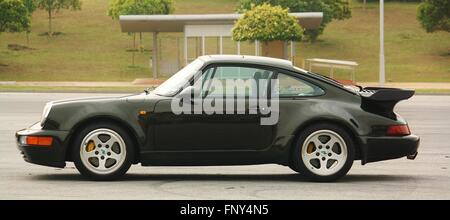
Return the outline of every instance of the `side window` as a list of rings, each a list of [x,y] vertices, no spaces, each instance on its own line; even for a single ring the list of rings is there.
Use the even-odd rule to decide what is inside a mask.
[[[278,75],[278,83],[279,87],[277,92],[279,97],[291,97],[296,96],[300,97],[307,96],[314,96],[323,95],[325,92],[319,87],[307,82],[303,80],[286,74],[280,73]]]
[[[236,95],[238,97],[252,97],[256,96],[258,91],[267,91],[268,80],[273,76],[273,72],[268,70],[253,67],[235,66],[230,66],[220,66],[209,68],[203,73],[202,92],[203,95],[207,94],[208,96],[221,97],[232,97]],[[255,81],[259,84],[254,83]]]

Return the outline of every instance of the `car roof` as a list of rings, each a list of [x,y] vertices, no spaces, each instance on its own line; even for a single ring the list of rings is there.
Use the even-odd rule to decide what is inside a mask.
[[[238,55],[205,55],[207,56],[202,56],[198,58],[200,59],[206,63],[210,64],[211,63],[235,63],[254,64],[263,65],[281,68],[288,69],[293,69],[293,65],[291,61],[287,60],[267,57],[258,56]]]

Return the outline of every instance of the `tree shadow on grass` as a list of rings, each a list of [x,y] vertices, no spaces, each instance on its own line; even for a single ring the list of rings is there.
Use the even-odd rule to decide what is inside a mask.
[[[8,44],[7,48],[10,50],[17,51],[24,51],[35,50],[37,49],[26,46],[18,44]]]
[[[61,32],[53,32],[51,36],[54,37],[54,36],[65,35],[65,33]],[[49,37],[50,36],[48,32],[41,32],[43,33],[39,33],[38,36],[45,36]]]

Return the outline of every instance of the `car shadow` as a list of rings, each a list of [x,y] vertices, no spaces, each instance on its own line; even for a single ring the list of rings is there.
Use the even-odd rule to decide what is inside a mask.
[[[300,174],[291,174],[127,174],[122,178],[116,182],[152,181],[247,181],[251,182],[262,181],[297,182],[309,182],[308,179]],[[388,175],[366,174],[349,174],[335,183],[363,182],[394,182],[413,181],[417,180],[418,176],[398,175]],[[35,180],[46,181],[86,181],[88,180],[79,174],[73,173],[75,174],[52,174],[34,175],[30,177]]]

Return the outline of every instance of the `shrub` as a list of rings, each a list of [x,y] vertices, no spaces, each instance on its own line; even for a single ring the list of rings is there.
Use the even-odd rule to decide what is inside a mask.
[[[245,13],[236,23],[232,31],[233,40],[240,41],[251,41],[255,40],[264,41],[271,41],[280,40],[287,41],[291,40],[296,41],[301,40],[303,31],[295,17],[289,15],[288,10],[278,6],[272,6],[266,3],[261,5],[253,7],[253,8]]]

